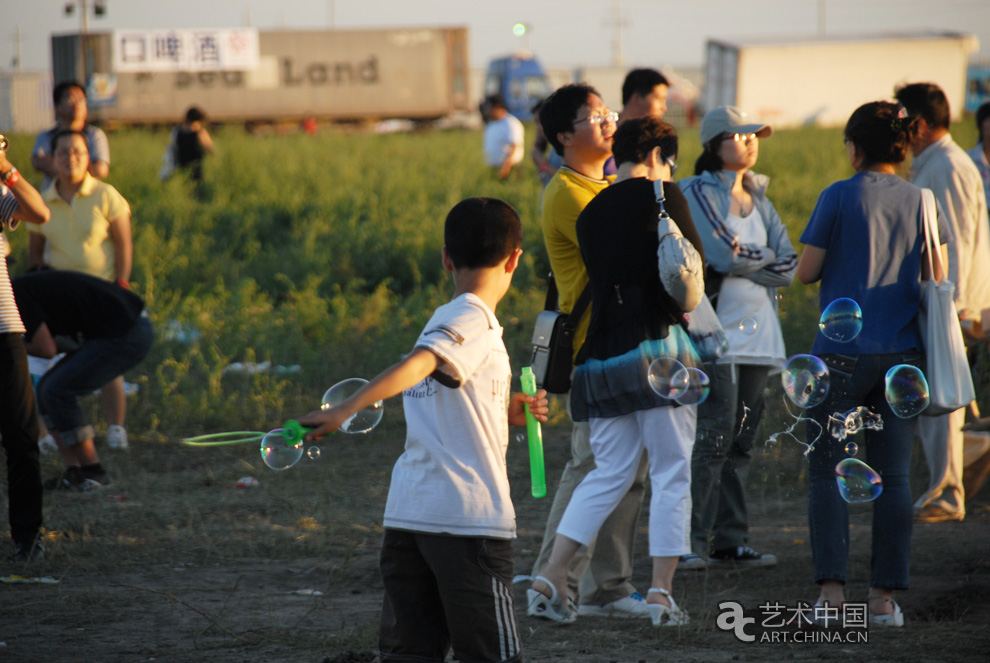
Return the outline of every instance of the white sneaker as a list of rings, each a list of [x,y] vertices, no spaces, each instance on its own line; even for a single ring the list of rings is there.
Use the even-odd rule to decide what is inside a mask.
[[[637,592],[607,604],[595,605],[581,604],[578,609],[578,616],[593,616],[619,618],[650,618],[650,611],[644,597]]]
[[[58,452],[58,447],[52,435],[48,434],[38,440],[39,449],[42,455],[51,455]]]
[[[126,430],[123,426],[115,425],[110,425],[107,431],[106,440],[110,449],[125,450],[129,447]]]

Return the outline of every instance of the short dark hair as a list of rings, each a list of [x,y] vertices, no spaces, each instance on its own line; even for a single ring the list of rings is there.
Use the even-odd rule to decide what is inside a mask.
[[[588,103],[588,98],[592,95],[600,96],[595,88],[585,83],[577,83],[563,86],[552,93],[544,102],[540,110],[539,119],[545,135],[559,156],[563,156],[564,152],[563,147],[558,138],[558,134],[574,131],[574,121],[580,108]]]
[[[496,93],[486,97],[485,102],[490,109],[498,108],[507,109],[506,102],[504,96],[500,93]]]
[[[629,72],[625,78],[622,88],[622,101],[624,105],[628,104],[633,95],[637,94],[644,97],[651,93],[657,85],[665,85],[669,87],[669,81],[664,75],[654,69],[644,68],[638,68]]]
[[[866,103],[856,109],[850,117],[844,131],[844,138],[854,144],[862,156],[863,160],[862,166],[866,167],[878,164],[899,164],[905,160],[911,143],[918,133],[919,118],[905,115],[897,104],[881,101]]]
[[[51,138],[50,147],[53,156],[56,149],[56,147],[60,139],[66,136],[76,135],[82,138],[84,143],[87,145],[87,152],[89,147],[89,146],[86,134],[82,130],[68,129],[60,129],[53,134]]]
[[[456,268],[476,269],[496,266],[522,245],[522,225],[519,215],[509,204],[499,199],[483,197],[476,197],[463,200],[453,207],[445,218],[444,241],[448,257]]]
[[[975,119],[978,132],[978,138],[981,143],[984,139],[982,128],[983,123],[990,115],[990,101],[981,105],[977,110],[975,115]]]
[[[948,101],[942,89],[933,83],[915,83],[901,87],[895,91],[895,97],[905,108],[910,115],[923,117],[930,127],[948,129],[950,124],[950,109]]]
[[[669,124],[659,119],[651,117],[644,117],[625,121],[617,130],[613,137],[613,153],[617,167],[626,162],[639,163],[644,162],[652,150],[660,146],[662,157],[676,158],[678,151],[678,138],[675,129]]]
[[[61,82],[54,87],[53,92],[53,99],[55,106],[58,106],[71,89],[76,88],[80,89],[85,95],[86,91],[85,87],[77,81],[73,80],[70,80]]]
[[[197,121],[202,121],[206,119],[206,114],[199,107],[193,106],[187,110],[185,118],[185,122],[190,124]]]

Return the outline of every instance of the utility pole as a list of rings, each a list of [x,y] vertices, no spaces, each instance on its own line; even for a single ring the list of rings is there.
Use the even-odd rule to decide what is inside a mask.
[[[11,62],[11,65],[14,70],[19,71],[22,69],[21,49],[22,37],[19,27],[19,25],[15,25],[13,37],[14,47],[14,55]]]
[[[615,67],[620,67],[624,65],[624,58],[622,50],[622,28],[629,23],[623,16],[621,4],[621,0],[612,0],[611,16],[606,21],[606,25],[610,26],[612,30],[612,65]]]
[[[106,3],[102,0],[69,0],[64,7],[64,15],[71,16],[79,6],[80,22],[80,52],[83,69],[84,79],[88,82],[89,75],[92,73],[88,55],[90,50],[87,47],[87,36],[89,33],[89,9],[91,3],[94,16],[101,17],[105,15],[106,11]]]

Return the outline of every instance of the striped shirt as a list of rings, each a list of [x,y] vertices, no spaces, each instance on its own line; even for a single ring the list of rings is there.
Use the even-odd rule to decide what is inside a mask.
[[[18,207],[17,199],[5,188],[0,184],[0,333],[24,333],[25,331],[14,297],[9,276],[7,270],[6,256],[7,252],[7,240],[3,231],[9,230],[13,231],[20,222],[11,217]]]

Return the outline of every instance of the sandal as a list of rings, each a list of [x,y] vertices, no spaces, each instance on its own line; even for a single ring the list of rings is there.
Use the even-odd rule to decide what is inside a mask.
[[[903,614],[898,604],[892,599],[886,599],[892,606],[892,612],[885,614],[875,614],[870,610],[869,622],[870,626],[897,627],[903,627],[904,623],[904,619]]]
[[[648,594],[659,594],[668,598],[670,602],[670,607],[659,603],[648,603],[648,607],[652,621],[654,626],[679,626],[688,624],[690,620],[689,616],[685,611],[678,607],[668,590],[661,588],[649,588]]]
[[[536,589],[527,589],[528,604],[527,611],[528,615],[549,620],[557,623],[568,624],[574,622],[577,616],[577,610],[572,600],[568,599],[566,606],[562,601],[555,586],[545,577],[538,575],[533,579],[542,582],[550,588],[552,594],[548,597]]]

